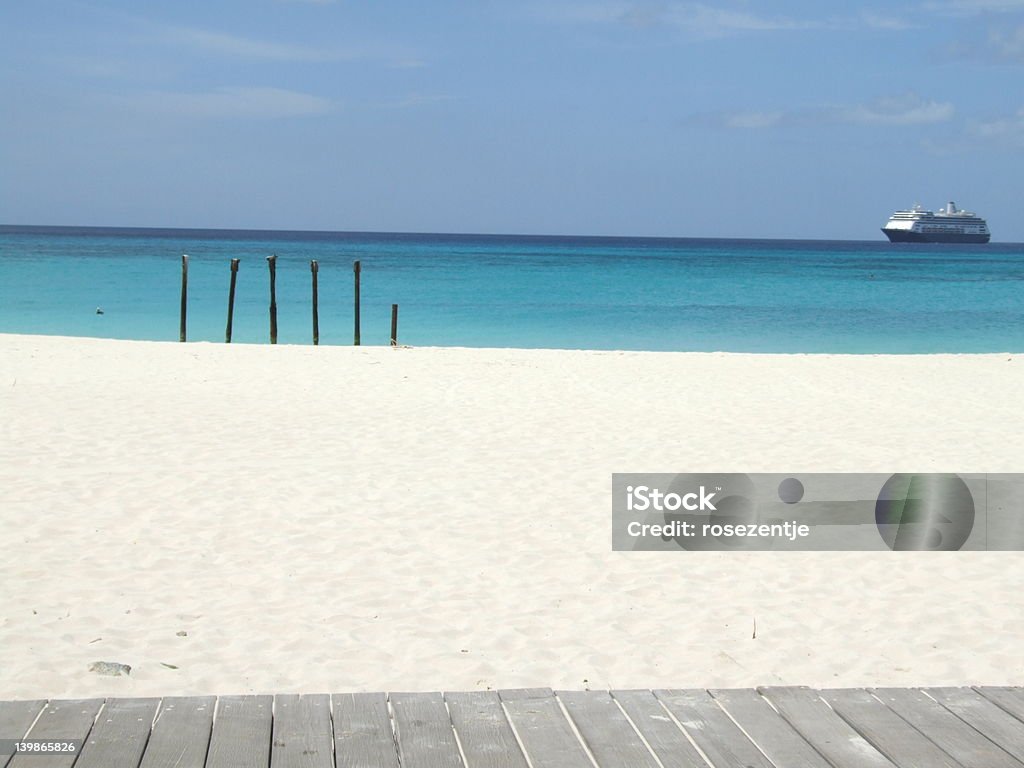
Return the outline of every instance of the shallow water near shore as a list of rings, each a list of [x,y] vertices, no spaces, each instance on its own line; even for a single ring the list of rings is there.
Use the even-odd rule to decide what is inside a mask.
[[[983,246],[897,245],[884,242],[551,237],[47,227],[0,227],[0,331],[147,340],[178,340],[181,254],[189,254],[188,340],[224,341],[231,258],[241,258],[234,316],[233,341],[266,342],[269,338],[269,281],[266,257],[276,253],[279,342],[312,343],[310,259],[319,261],[319,323],[321,344],[351,344],[353,335],[353,260],[362,263],[362,344],[388,344],[391,304],[399,304],[399,342],[417,346],[443,346],[765,352],[904,353],[1021,351],[1024,347],[1024,244],[993,244]]]

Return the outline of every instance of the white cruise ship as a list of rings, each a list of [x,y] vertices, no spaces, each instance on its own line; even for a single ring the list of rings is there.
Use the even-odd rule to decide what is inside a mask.
[[[990,235],[986,220],[971,212],[957,209],[954,202],[949,202],[944,210],[936,212],[924,209],[919,204],[908,210],[898,210],[890,218],[882,230],[891,242],[960,243],[989,243]]]

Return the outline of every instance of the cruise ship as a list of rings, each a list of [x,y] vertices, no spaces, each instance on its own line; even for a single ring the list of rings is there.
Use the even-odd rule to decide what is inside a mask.
[[[882,230],[891,242],[958,243],[989,243],[990,235],[986,220],[971,212],[957,209],[955,202],[949,202],[944,209],[937,212],[924,209],[918,204],[909,210],[897,210],[890,218]]]

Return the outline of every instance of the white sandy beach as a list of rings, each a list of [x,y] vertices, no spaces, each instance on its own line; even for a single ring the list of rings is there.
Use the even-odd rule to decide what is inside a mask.
[[[919,471],[1008,472],[1024,470],[1024,360],[1010,355],[827,356],[301,347],[132,342],[0,335],[0,515],[4,544],[0,567],[0,698],[317,691],[474,689],[492,687],[714,687],[789,684],[818,686],[1024,684],[1024,553],[614,553],[610,545],[610,475],[630,471]],[[106,677],[88,671],[97,660],[130,664],[130,677]]]

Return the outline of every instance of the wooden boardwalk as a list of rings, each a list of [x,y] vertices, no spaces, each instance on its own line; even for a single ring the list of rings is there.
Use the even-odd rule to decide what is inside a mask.
[[[891,768],[1024,768],[1024,688],[834,689],[772,687],[759,689],[701,690],[558,691],[535,689],[456,693],[382,693],[13,701],[0,702],[0,768],[523,768]],[[43,742],[77,742],[74,752],[12,754],[15,739]]]

